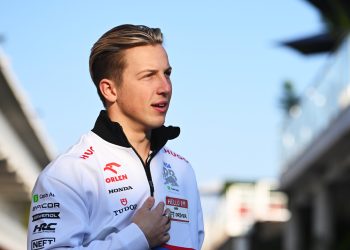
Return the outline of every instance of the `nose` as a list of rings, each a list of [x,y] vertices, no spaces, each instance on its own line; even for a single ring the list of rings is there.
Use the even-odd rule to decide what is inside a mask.
[[[172,86],[170,78],[168,76],[162,75],[159,80],[158,94],[162,95],[167,96],[171,95],[172,90]]]

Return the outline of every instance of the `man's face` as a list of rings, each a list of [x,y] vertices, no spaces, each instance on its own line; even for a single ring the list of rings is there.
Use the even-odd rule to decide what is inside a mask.
[[[132,129],[149,131],[151,129],[159,127],[164,124],[167,110],[169,106],[172,93],[172,87],[170,78],[171,68],[168,61],[167,53],[161,45],[148,45],[131,48],[125,51],[125,55],[126,66],[123,73],[122,82],[117,89],[117,105],[119,110],[118,119],[122,124]]]

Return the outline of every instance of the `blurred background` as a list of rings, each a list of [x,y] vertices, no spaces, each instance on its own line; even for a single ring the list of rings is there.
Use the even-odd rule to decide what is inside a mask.
[[[161,28],[165,36],[165,45],[172,67],[173,97],[166,124],[181,126],[181,136],[168,146],[190,161],[196,173],[202,200],[206,231],[204,250],[228,249],[241,250],[350,250],[350,203],[347,194],[350,187],[350,107],[350,4],[345,0],[319,0],[213,1],[203,0],[167,2],[117,1],[23,1],[0,1],[0,250],[26,249],[26,230],[32,189],[39,172],[59,154],[64,152],[79,139],[80,135],[91,129],[102,106],[88,72],[88,59],[91,46],[108,29],[123,23],[141,24]]]

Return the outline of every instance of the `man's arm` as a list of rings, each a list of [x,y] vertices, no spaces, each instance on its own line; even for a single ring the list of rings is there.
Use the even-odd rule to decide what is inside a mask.
[[[158,204],[156,208],[151,210],[154,204],[154,198],[148,198],[142,206],[135,213],[132,223],[119,232],[108,229],[108,232],[101,232],[101,235],[95,239],[87,243],[86,238],[94,229],[89,227],[89,223],[91,212],[86,200],[84,200],[80,194],[64,183],[54,178],[43,175],[38,179],[32,194],[34,194],[32,203],[28,229],[28,249],[59,249],[63,248],[82,249],[107,249],[120,250],[124,249],[145,250],[154,245],[161,245],[169,239],[164,236],[170,225],[164,215],[164,204]],[[41,194],[44,198],[40,201],[34,196],[37,194],[39,199]]]

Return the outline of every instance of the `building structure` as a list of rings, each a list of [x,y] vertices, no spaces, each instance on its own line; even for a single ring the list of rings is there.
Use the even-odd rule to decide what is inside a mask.
[[[26,227],[28,220],[28,211],[31,198],[31,191],[38,175],[41,170],[54,157],[54,149],[43,129],[37,116],[15,78],[10,68],[9,61],[0,49],[0,250],[21,250],[26,249]]]
[[[292,216],[286,227],[285,234],[284,250],[333,250],[350,249],[350,202],[346,194],[350,188],[350,44],[350,36],[347,36],[334,52],[330,54],[326,65],[301,98],[300,106],[296,107],[284,124],[282,138],[282,169],[280,179],[281,189],[288,194],[290,211]]]
[[[210,198],[216,200],[211,203],[212,207],[209,213],[205,215],[205,226],[206,236],[205,243],[203,247],[204,250],[214,250],[218,249],[223,250],[229,249],[240,250],[251,250],[253,246],[251,241],[254,237],[246,237],[246,234],[253,228],[254,224],[268,222],[272,224],[277,223],[284,222],[289,219],[289,214],[286,208],[286,196],[282,193],[276,190],[277,186],[276,183],[270,180],[261,180],[257,181],[240,181],[228,182],[222,185],[220,192],[212,193],[211,196],[202,192],[204,211],[206,213],[208,204],[206,199]]]

